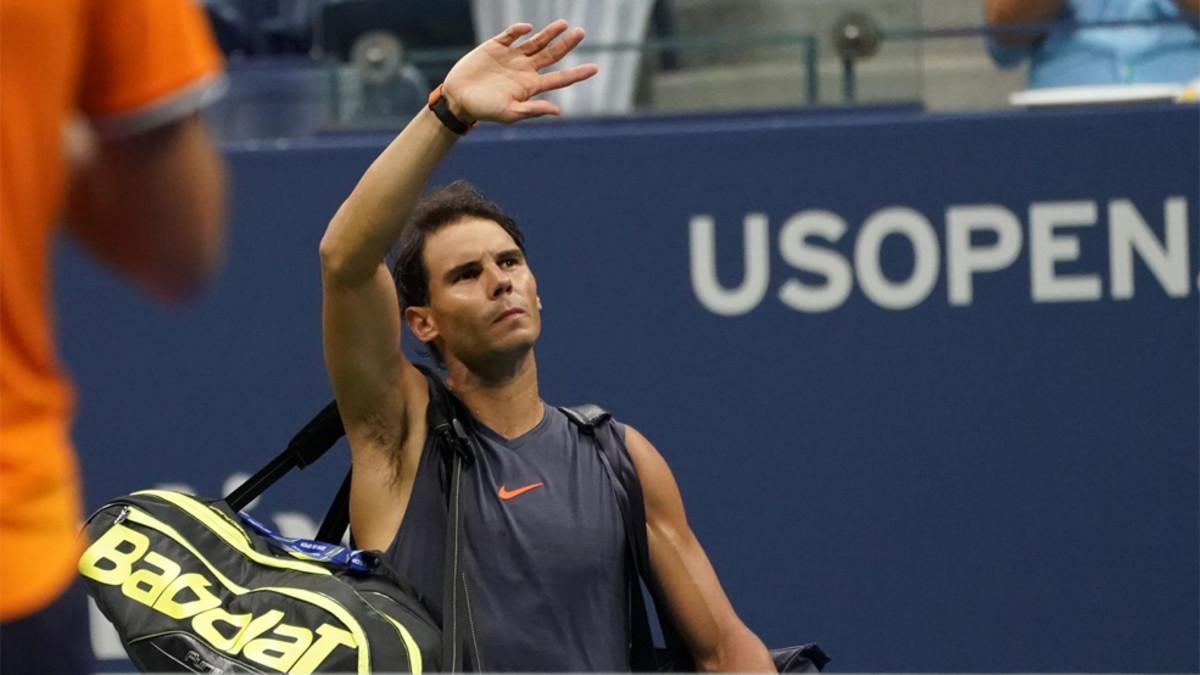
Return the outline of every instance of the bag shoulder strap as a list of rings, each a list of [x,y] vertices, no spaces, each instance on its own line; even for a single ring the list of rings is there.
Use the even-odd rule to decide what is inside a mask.
[[[610,414],[593,403],[579,406],[558,408],[597,444],[600,458],[614,490],[626,533],[628,558],[633,574],[629,575],[631,667],[636,672],[657,672],[669,666],[673,670],[691,670],[691,658],[657,590],[650,566],[644,500],[640,482],[631,458],[620,440]],[[654,645],[648,613],[642,590],[643,580],[650,591],[667,649],[659,650]]]
[[[441,659],[443,672],[483,671],[484,669],[471,613],[465,566],[462,557],[463,522],[461,488],[463,470],[473,464],[472,436],[468,434],[460,420],[461,406],[438,376],[423,366],[417,365],[428,381],[430,400],[427,415],[427,425],[443,453],[443,461],[447,462],[449,481],[447,496],[447,530],[445,535]]]
[[[609,413],[598,405],[589,403],[576,406],[560,406],[559,409],[573,422],[579,426],[587,433],[592,433],[596,427],[612,417]]]
[[[237,513],[294,468],[304,468],[321,458],[346,433],[335,400],[328,404],[293,436],[283,451],[224,498],[226,503]]]

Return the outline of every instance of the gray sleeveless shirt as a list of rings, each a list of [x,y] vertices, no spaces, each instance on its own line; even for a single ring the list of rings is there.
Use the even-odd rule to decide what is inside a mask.
[[[546,405],[542,421],[522,436],[508,440],[478,422],[471,422],[478,442],[475,463],[464,471],[462,489],[468,600],[477,636],[482,669],[489,671],[629,671],[628,602],[626,538],[614,490],[595,443],[557,409]],[[426,442],[404,520],[385,558],[417,591],[440,623],[441,616],[447,485],[446,467],[431,436]],[[624,440],[624,425],[617,425],[616,437]]]

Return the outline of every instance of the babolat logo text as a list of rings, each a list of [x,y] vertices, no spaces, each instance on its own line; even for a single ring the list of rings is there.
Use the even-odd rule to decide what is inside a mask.
[[[122,595],[172,619],[189,623],[191,631],[220,651],[278,671],[290,673],[311,673],[339,647],[358,649],[352,633],[329,624],[322,624],[314,629],[283,623],[284,612],[274,608],[262,614],[232,613],[222,606],[222,599],[211,590],[215,582],[206,575],[198,572],[182,572],[181,565],[150,548],[150,539],[145,535],[120,523],[116,523],[88,548],[80,560],[79,569],[82,575],[99,583],[119,587]]]

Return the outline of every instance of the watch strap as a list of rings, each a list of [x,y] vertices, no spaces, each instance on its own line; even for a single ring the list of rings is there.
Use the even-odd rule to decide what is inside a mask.
[[[450,110],[447,99],[443,94],[443,85],[439,84],[430,94],[428,100],[428,107],[442,123],[451,131],[459,135],[464,135],[473,127],[475,123],[468,124],[460,119]]]

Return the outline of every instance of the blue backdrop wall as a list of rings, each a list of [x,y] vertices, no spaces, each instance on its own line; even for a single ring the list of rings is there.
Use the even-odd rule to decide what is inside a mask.
[[[538,356],[545,398],[552,403],[599,402],[646,433],[674,467],[691,519],[740,615],[770,645],[819,640],[841,671],[1196,671],[1200,666],[1200,313],[1197,299],[1200,118],[1196,106],[940,116],[904,111],[551,123],[477,130],[456,149],[435,182],[466,177],[510,210],[524,227],[546,310]],[[228,263],[209,293],[188,311],[160,311],[66,246],[57,264],[57,293],[64,354],[82,388],[76,431],[90,506],[132,489],[169,482],[212,497],[271,456],[331,396],[321,359],[317,244],[326,222],[387,138],[229,149],[235,191]],[[310,532],[345,470],[345,450],[269,493],[253,512],[293,534]],[[104,659],[121,653],[100,626],[93,641]]]

